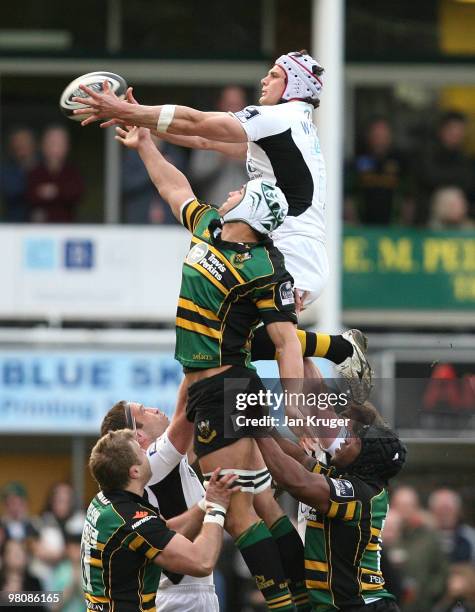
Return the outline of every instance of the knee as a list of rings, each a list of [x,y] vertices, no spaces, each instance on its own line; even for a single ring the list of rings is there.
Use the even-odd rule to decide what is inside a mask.
[[[254,503],[254,508],[261,519],[265,522],[268,527],[272,526],[284,513],[281,507],[275,499],[271,490],[269,490],[255,496]]]
[[[226,516],[225,527],[226,531],[235,539],[255,523],[259,521],[259,518],[252,505],[252,499],[250,499],[247,505],[240,504],[238,508],[230,508]]]

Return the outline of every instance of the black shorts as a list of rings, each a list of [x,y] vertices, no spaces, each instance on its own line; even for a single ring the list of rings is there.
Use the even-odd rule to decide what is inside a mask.
[[[268,413],[267,407],[259,405],[253,406],[247,405],[247,397],[249,393],[259,397],[259,392],[265,393],[266,389],[256,371],[240,366],[233,366],[227,370],[214,376],[203,379],[191,385],[188,391],[187,418],[194,423],[194,451],[198,458],[202,457],[223,447],[231,445],[239,439],[255,435],[256,427],[241,425],[243,419],[260,418]]]

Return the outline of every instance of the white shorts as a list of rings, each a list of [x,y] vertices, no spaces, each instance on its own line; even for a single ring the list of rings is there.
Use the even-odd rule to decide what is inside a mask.
[[[276,236],[273,240],[275,245],[284,255],[286,268],[294,279],[294,287],[302,292],[305,291],[308,293],[303,305],[307,306],[320,297],[327,283],[329,275],[329,267],[327,254],[325,245],[321,242],[305,236],[291,235]]]
[[[156,604],[157,611],[164,612],[219,612],[219,604],[214,585],[201,585],[190,584],[171,586],[157,591]]]

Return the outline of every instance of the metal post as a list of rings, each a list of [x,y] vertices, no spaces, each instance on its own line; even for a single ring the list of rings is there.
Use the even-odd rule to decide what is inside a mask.
[[[343,164],[343,80],[344,58],[344,0],[313,0],[312,11],[312,52],[325,69],[321,107],[316,112],[316,120],[327,167],[327,216],[327,246],[330,268],[330,278],[326,289],[321,299],[322,307],[319,329],[332,333],[341,331],[341,268],[342,230],[342,203],[343,191],[342,186]]]
[[[107,9],[107,32],[106,47],[109,52],[119,52],[122,46],[122,4],[121,0],[108,0]]]
[[[114,139],[115,133],[114,127],[104,130],[105,134],[105,164],[104,168],[105,172],[104,187],[104,204],[105,210],[104,219],[105,223],[120,223],[120,218],[121,179],[121,173],[120,169],[121,163],[121,157],[120,144]]]
[[[264,56],[271,57],[275,52],[276,30],[276,0],[261,0],[261,50]]]
[[[72,455],[71,478],[74,491],[81,506],[84,504],[85,486],[85,477],[84,477],[86,461],[86,449],[85,438],[77,436],[72,438],[72,447],[71,451]]]
[[[104,144],[104,153],[105,157],[104,172],[105,176],[104,183],[104,221],[107,223],[120,223],[121,175],[121,153],[119,143],[114,139],[115,131],[113,128],[105,129]],[[114,53],[120,51],[122,44],[121,35],[122,21],[121,0],[108,0],[107,11],[108,18],[107,22],[106,43],[106,47],[108,51]]]

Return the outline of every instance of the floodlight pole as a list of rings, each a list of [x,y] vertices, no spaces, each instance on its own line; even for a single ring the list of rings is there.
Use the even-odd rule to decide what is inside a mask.
[[[327,230],[327,249],[330,267],[329,281],[320,301],[322,307],[318,328],[331,333],[340,332],[342,325],[341,283],[342,275],[342,262],[341,253],[342,249],[343,149],[343,109],[344,75],[344,0],[312,0],[312,54],[325,68],[321,107],[315,113],[322,149],[326,161],[327,177],[326,214]]]
[[[109,128],[105,131],[104,138],[104,158],[105,162],[104,173],[104,222],[108,224],[112,223],[116,224],[120,222],[121,178],[121,146],[115,139],[115,128]],[[114,53],[118,52],[121,48],[122,43],[121,38],[122,5],[120,0],[108,0],[107,6],[108,16],[108,26],[106,34],[106,46],[108,51]]]

